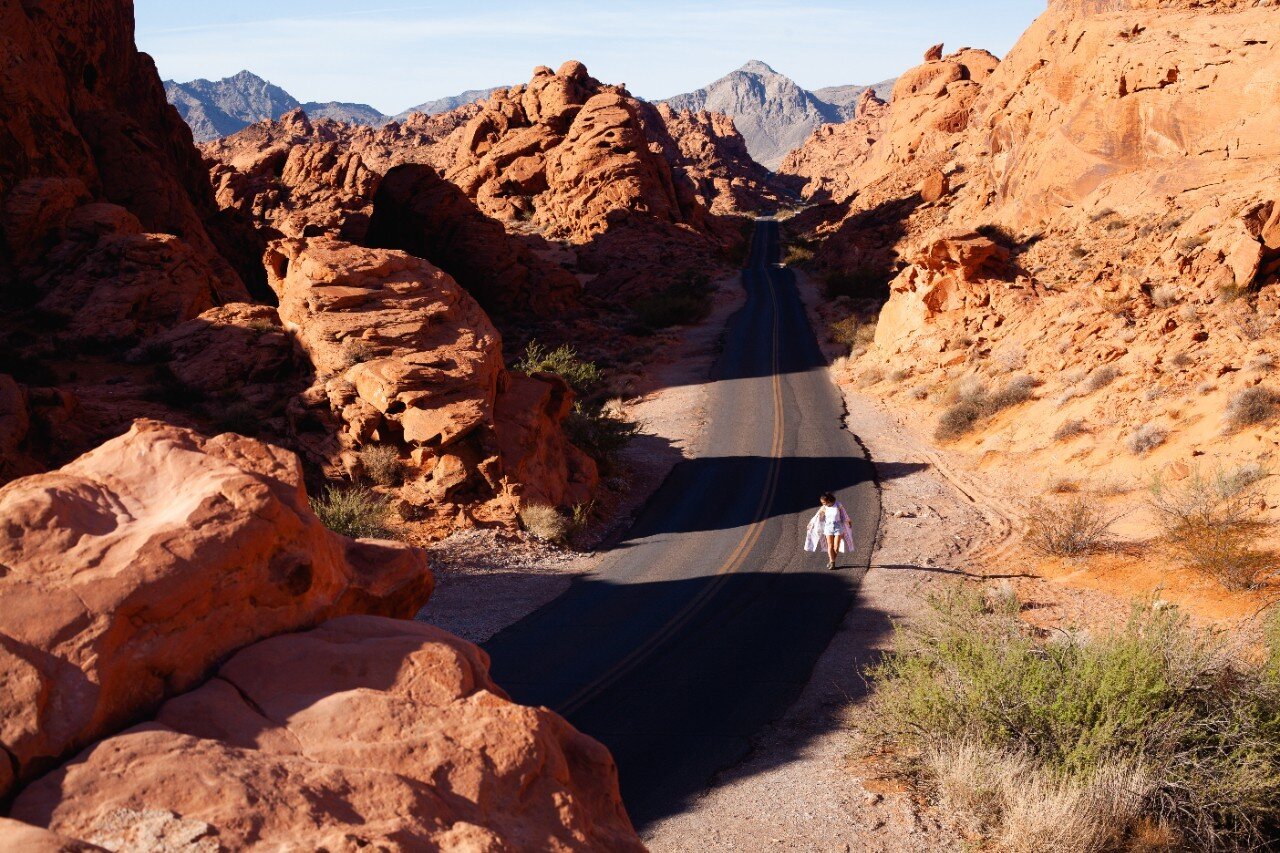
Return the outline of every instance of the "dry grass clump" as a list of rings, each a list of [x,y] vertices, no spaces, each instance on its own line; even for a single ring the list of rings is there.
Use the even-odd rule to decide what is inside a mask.
[[[859,717],[861,746],[869,752],[891,748],[911,772],[918,772],[963,826],[992,848],[1013,851],[1096,851],[1116,849],[1163,826],[1172,849],[1250,849],[1280,828],[1280,625],[1273,633],[1266,662],[1251,664],[1229,653],[1220,635],[1195,631],[1174,608],[1138,607],[1124,628],[1091,638],[1070,632],[1043,637],[1019,618],[1020,604],[1012,594],[988,596],[972,587],[958,586],[930,598],[929,614],[897,629],[893,653],[868,670],[876,684],[869,713]]]
[[[1095,392],[1105,387],[1115,380],[1119,374],[1113,366],[1109,365],[1102,365],[1092,370],[1083,383],[1083,389],[1086,394]]]
[[[896,368],[888,374],[888,380],[896,384],[900,384],[907,379],[912,376],[913,372],[910,367]]]
[[[813,260],[815,254],[813,250],[810,246],[799,244],[792,244],[787,247],[785,255],[783,259],[783,263],[788,266],[794,266],[801,265]]]
[[[935,431],[935,438],[945,441],[957,438],[969,432],[982,420],[990,417],[1003,410],[1020,404],[1030,399],[1037,382],[1033,377],[1022,375],[1013,377],[994,392],[990,392],[980,378],[975,376],[966,377],[955,384],[947,395],[952,404],[942,413]]]
[[[1168,431],[1160,425],[1155,423],[1146,423],[1133,432],[1126,440],[1126,445],[1130,451],[1136,455],[1141,455],[1164,444],[1168,436]]]
[[[1078,494],[1069,499],[1053,501],[1032,500],[1027,511],[1025,541],[1033,551],[1043,556],[1074,557],[1099,551],[1106,547],[1112,527],[1119,517],[1098,505],[1097,499]]]
[[[875,334],[875,323],[864,323],[857,315],[851,315],[841,320],[833,322],[828,326],[828,336],[831,341],[839,343],[852,349],[869,346],[874,342]]]
[[[560,545],[567,541],[571,531],[571,520],[561,514],[557,508],[544,504],[528,504],[519,511],[519,518],[526,531],[547,542]]]
[[[392,535],[386,525],[390,509],[390,501],[368,488],[357,486],[343,489],[327,487],[321,496],[310,498],[310,506],[326,527],[339,534],[353,538],[388,538]]]
[[[884,371],[880,368],[876,367],[872,367],[861,373],[856,382],[856,387],[863,389],[868,388],[882,382],[885,378]]]
[[[1266,475],[1264,470],[1248,466],[1230,474],[1220,468],[1209,474],[1197,469],[1182,481],[1170,483],[1157,475],[1151,483],[1148,503],[1160,523],[1166,545],[1180,562],[1213,578],[1228,589],[1251,589],[1275,571],[1277,555],[1258,546],[1267,528],[1257,517],[1257,507],[1262,496],[1260,482]]]
[[[1263,353],[1253,357],[1247,364],[1245,368],[1253,372],[1271,372],[1276,366],[1276,360],[1275,356],[1269,353]]]
[[[1226,413],[1226,419],[1229,427],[1235,429],[1267,422],[1275,418],[1280,406],[1280,396],[1269,389],[1257,385],[1237,391],[1230,399]]]
[[[1088,424],[1082,419],[1067,419],[1058,427],[1053,436],[1053,441],[1064,441],[1076,436],[1089,433]]]
[[[396,486],[402,484],[404,473],[404,467],[397,450],[390,445],[378,444],[365,447],[358,451],[357,456],[364,475],[373,483],[384,486]]]

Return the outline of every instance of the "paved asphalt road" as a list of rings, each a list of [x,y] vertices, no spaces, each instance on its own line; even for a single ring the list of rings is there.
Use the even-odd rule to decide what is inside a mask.
[[[842,400],[822,367],[824,363],[789,270],[775,267],[779,252],[777,222],[763,220],[758,223],[749,267],[742,274],[748,302],[730,320],[708,398],[707,454],[678,464],[645,508],[629,534],[609,552],[599,572],[575,584],[558,598],[488,641],[494,678],[520,703],[549,706],[610,747],[618,763],[624,799],[637,826],[680,810],[717,772],[746,756],[752,734],[779,717],[798,694],[853,601],[857,580],[868,565],[880,510],[869,462],[853,437],[842,428]],[[841,561],[842,571],[826,571],[825,556],[802,552],[805,526],[824,490],[836,491],[854,519],[858,550]]]

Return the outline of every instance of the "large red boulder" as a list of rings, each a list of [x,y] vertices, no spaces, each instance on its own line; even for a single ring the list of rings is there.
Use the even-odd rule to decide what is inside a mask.
[[[411,616],[428,598],[433,584],[423,551],[394,543],[350,540],[327,531],[309,507],[297,458],[285,450],[230,433],[211,438],[157,422],[140,421],[128,432],[54,472],[17,479],[0,489],[0,744],[9,760],[0,762],[0,795],[51,766],[58,758],[133,721],[167,697],[195,686],[228,654],[259,639],[351,612]]]
[[[74,762],[28,787],[14,803],[12,817],[114,849],[157,849],[155,840],[170,834],[187,838],[188,849],[326,849],[643,851],[621,803],[615,766],[607,750],[546,709],[515,706],[489,678],[487,656],[476,647],[428,625],[371,617],[345,617],[308,632],[265,640],[233,656],[206,686],[166,703],[155,719],[91,747]]]

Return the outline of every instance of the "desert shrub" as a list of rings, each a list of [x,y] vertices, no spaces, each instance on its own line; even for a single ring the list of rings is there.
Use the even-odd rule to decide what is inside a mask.
[[[929,388],[923,384],[910,389],[909,395],[914,399],[923,401],[929,397]]]
[[[211,404],[202,408],[211,415],[214,430],[218,432],[230,432],[248,436],[256,436],[261,428],[263,415],[255,406],[244,400],[235,400],[226,405]]]
[[[311,507],[326,527],[335,532],[353,538],[386,538],[391,535],[386,526],[390,505],[387,499],[364,487],[339,488],[327,487],[321,495],[310,499]]]
[[[875,323],[864,322],[858,315],[854,314],[829,324],[828,331],[829,339],[852,349],[860,347],[870,346],[874,342],[875,334]]]
[[[787,266],[795,266],[804,264],[813,260],[814,256],[814,251],[810,246],[798,243],[794,243],[788,246],[783,261]]]
[[[1089,432],[1086,422],[1081,419],[1067,419],[1058,427],[1053,436],[1054,441],[1064,441],[1068,439]]]
[[[548,349],[536,340],[532,340],[526,346],[524,356],[512,365],[513,369],[526,374],[543,373],[552,373],[561,377],[579,394],[587,393],[595,389],[601,381],[601,373],[595,363],[582,359],[572,346],[565,344],[553,350]]]
[[[855,299],[869,299],[881,301],[887,300],[889,293],[888,287],[889,275],[870,267],[860,267],[849,270],[835,270],[828,272],[824,279],[824,292],[829,299],[845,296]]]
[[[1003,410],[1027,401],[1038,383],[1033,377],[1023,375],[1014,377],[993,392],[989,391],[980,378],[973,376],[963,378],[949,389],[948,398],[952,404],[941,416],[934,436],[940,440],[951,440],[971,431],[982,419],[990,417]]]
[[[634,301],[630,307],[643,325],[653,329],[661,329],[676,326],[696,324],[706,319],[712,313],[714,288],[706,274],[693,272],[686,275],[678,282]]]
[[[376,351],[372,345],[362,339],[354,338],[347,338],[342,341],[340,348],[340,357],[342,369],[348,369],[358,364],[370,361],[376,357]]]
[[[1126,445],[1130,451],[1136,455],[1141,455],[1164,444],[1168,436],[1167,430],[1159,424],[1153,423],[1146,423],[1130,434],[1126,441]]]
[[[572,509],[570,521],[571,528],[574,533],[580,532],[587,527],[596,510],[596,501],[590,501],[588,502],[575,505]]]
[[[1118,215],[1114,208],[1107,207],[1095,212],[1089,216],[1091,222],[1099,222]]]
[[[1186,237],[1178,241],[1176,245],[1177,250],[1184,256],[1189,255],[1207,243],[1208,239],[1207,235],[1200,234]]]
[[[931,598],[929,615],[897,629],[894,652],[868,670],[875,683],[869,713],[858,717],[863,749],[870,751],[893,746],[897,755],[933,783],[940,796],[968,817],[973,829],[1008,850],[1101,850],[1147,823],[1172,827],[1185,847],[1249,846],[1280,827],[1280,684],[1266,664],[1245,664],[1229,655],[1218,635],[1198,632],[1175,609],[1139,606],[1124,628],[1092,638],[1058,632],[1043,640],[1018,617],[1018,601],[1009,595],[989,599],[971,587],[957,587]]]
[[[1082,260],[1087,257],[1090,253],[1088,249],[1085,246],[1077,244],[1077,245],[1072,246],[1068,253],[1071,258],[1078,260]]]
[[[526,531],[547,542],[558,545],[566,542],[571,532],[571,522],[555,507],[544,504],[530,504],[523,507],[519,513],[520,520]]]
[[[940,417],[935,432],[935,438],[944,441],[956,439],[972,430],[982,416],[982,409],[977,405],[967,402],[958,402],[945,409]]]
[[[1252,358],[1245,367],[1252,372],[1269,372],[1275,368],[1276,364],[1275,356],[1269,353],[1262,353]]]
[[[1188,367],[1194,364],[1195,362],[1194,358],[1188,353],[1184,352],[1176,353],[1171,360],[1171,364],[1176,367]]]
[[[622,450],[640,430],[639,425],[627,419],[614,407],[589,404],[577,401],[563,425],[565,434],[569,441],[594,459],[603,473],[608,474],[616,470],[619,455]]]
[[[396,486],[402,483],[404,472],[404,466],[395,447],[383,444],[366,446],[358,451],[357,457],[364,474],[373,483],[384,486]]]
[[[1160,284],[1160,286],[1151,288],[1151,304],[1161,309],[1178,305],[1178,288],[1167,286],[1167,284]]]
[[[1095,552],[1106,546],[1111,530],[1117,518],[1098,504],[1097,500],[1082,495],[1078,495],[1066,500],[1050,502],[1036,499],[1030,503],[1026,518],[1026,543],[1033,551],[1044,556],[1073,557]]]
[[[900,384],[912,375],[912,369],[908,367],[894,369],[888,375],[888,380],[896,384]]]
[[[984,408],[990,414],[1023,403],[1030,399],[1037,382],[1032,376],[1020,375],[1012,378],[998,389],[986,398]]]
[[[1266,529],[1256,516],[1255,508],[1261,496],[1259,483],[1262,477],[1238,472],[1228,473],[1220,468],[1209,474],[1197,469],[1181,481],[1170,483],[1158,476],[1151,483],[1148,502],[1161,527],[1166,545],[1180,562],[1215,579],[1228,589],[1246,589],[1257,585],[1261,579],[1274,570],[1275,555],[1258,547]]]
[[[1259,385],[1239,390],[1230,398],[1226,413],[1227,424],[1232,428],[1237,429],[1270,421],[1275,417],[1280,406],[1280,395]]]
[[[1105,387],[1115,380],[1119,374],[1113,366],[1109,365],[1101,365],[1090,372],[1083,383],[1083,390],[1087,393],[1093,393]]]

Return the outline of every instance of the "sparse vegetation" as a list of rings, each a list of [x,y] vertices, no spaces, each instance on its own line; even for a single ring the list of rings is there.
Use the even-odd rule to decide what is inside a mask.
[[[706,319],[712,311],[714,287],[705,273],[694,272],[686,275],[679,281],[651,295],[639,298],[632,303],[632,309],[643,326],[652,329],[661,329],[677,326],[696,324]]]
[[[520,520],[526,531],[547,542],[558,545],[564,544],[568,539],[571,532],[571,521],[556,508],[545,504],[530,504],[523,507],[519,513]]]
[[[1237,429],[1267,422],[1275,418],[1280,407],[1280,396],[1269,389],[1259,386],[1254,386],[1237,391],[1230,399],[1226,413],[1227,422],[1230,428]]]
[[[335,532],[353,538],[389,538],[391,534],[386,525],[390,507],[388,499],[367,488],[358,486],[346,488],[327,487],[321,495],[310,499],[311,507],[326,527]]]
[[[345,370],[373,359],[376,355],[375,349],[366,341],[356,338],[347,338],[342,341],[340,348],[341,369]]]
[[[595,389],[600,383],[602,377],[599,369],[595,363],[582,359],[574,348],[566,343],[553,350],[548,349],[536,340],[532,340],[526,346],[524,356],[512,365],[512,369],[526,374],[551,373],[562,377],[578,394],[585,394]]]
[[[1257,517],[1255,509],[1261,495],[1258,484],[1266,474],[1259,467],[1257,472],[1241,470],[1230,474],[1220,468],[1209,474],[1197,469],[1182,481],[1168,482],[1158,476],[1151,482],[1149,504],[1161,526],[1167,547],[1185,565],[1212,577],[1228,589],[1246,589],[1257,585],[1261,579],[1275,570],[1275,555],[1258,547],[1266,527]]]
[[[1154,449],[1164,444],[1168,436],[1167,430],[1159,424],[1149,422],[1141,426],[1126,438],[1126,445],[1130,451],[1136,455],[1141,455]]]
[[[1068,439],[1089,432],[1086,422],[1081,419],[1067,419],[1058,427],[1053,436],[1053,441],[1064,441]]]
[[[1083,386],[1085,393],[1093,393],[1105,387],[1115,380],[1119,374],[1113,366],[1109,365],[1101,365],[1094,369],[1087,377],[1084,381]]]
[[[1225,848],[1252,846],[1280,823],[1280,667],[1233,660],[1217,636],[1196,632],[1174,608],[1138,606],[1125,628],[1093,639],[1069,632],[1042,638],[1018,618],[1021,605],[1013,595],[986,596],[971,587],[958,587],[932,598],[930,616],[898,629],[894,653],[869,671],[877,686],[859,729],[868,753],[892,745],[905,770],[922,773],[967,829],[1004,850],[1110,850],[1162,826],[1172,847]]]
[[[1202,234],[1185,237],[1178,241],[1176,248],[1183,256],[1187,256],[1207,243],[1209,238],[1205,235]]]
[[[388,487],[400,485],[403,480],[404,472],[403,463],[396,448],[382,443],[361,448],[356,454],[365,477],[375,484]]]
[[[829,339],[851,349],[869,346],[874,342],[875,332],[875,324],[864,322],[860,316],[855,313],[840,320],[831,323],[828,328]]]
[[[1032,500],[1027,513],[1025,541],[1032,550],[1044,556],[1073,557],[1095,552],[1105,547],[1117,517],[1100,506],[1095,498],[1083,495],[1077,495],[1065,500],[1056,501]]]
[[[619,452],[639,433],[639,425],[627,419],[615,405],[598,405],[577,401],[564,423],[564,430],[567,438],[596,461],[602,472],[607,474],[616,470]]]
[[[952,405],[941,414],[934,436],[939,440],[953,440],[972,430],[982,419],[991,417],[1000,411],[1020,404],[1030,399],[1037,382],[1033,377],[1022,375],[1010,378],[1003,386],[991,393],[977,376],[967,377],[956,384],[948,395]]]
[[[786,253],[783,259],[783,263],[788,266],[796,266],[805,264],[813,260],[814,256],[814,251],[810,246],[800,243],[793,243],[788,245]]]

